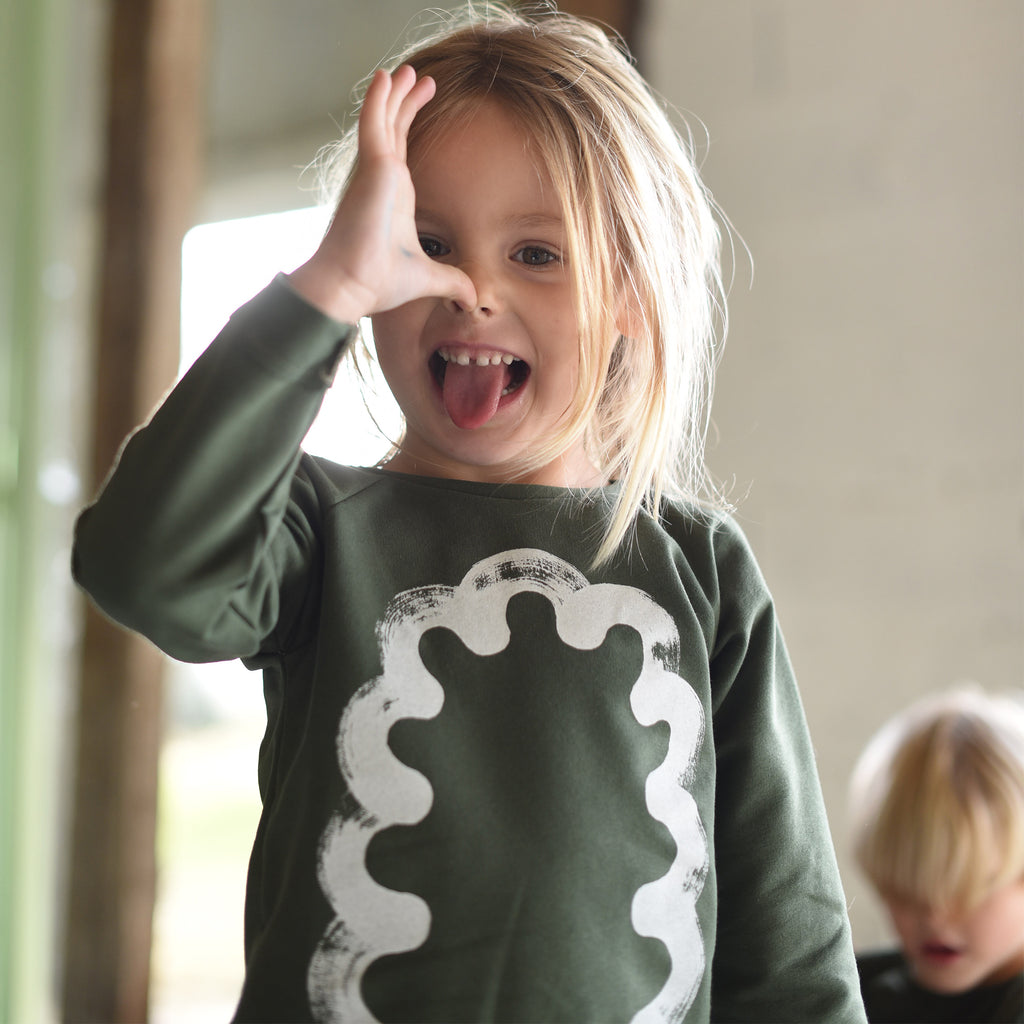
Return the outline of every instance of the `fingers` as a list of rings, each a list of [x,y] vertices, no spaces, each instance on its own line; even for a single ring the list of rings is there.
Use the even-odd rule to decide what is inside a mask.
[[[413,85],[397,109],[394,121],[395,143],[396,151],[404,161],[406,157],[408,132],[415,118],[419,112],[433,97],[436,91],[436,85],[432,77],[426,76],[414,81]]]
[[[390,89],[387,99],[385,112],[386,122],[389,127],[394,125],[396,116],[402,103],[415,82],[415,73],[409,65],[402,65],[390,75]]]
[[[387,103],[391,90],[391,78],[385,71],[378,69],[374,74],[366,93],[359,116],[358,128],[359,150],[366,154],[380,155],[385,149],[387,144],[386,115]]]
[[[379,68],[374,74],[366,93],[359,119],[359,145],[364,153],[376,155],[393,154],[404,160],[406,152],[406,140],[409,129],[417,113],[434,95],[436,88],[434,81],[429,77],[418,78],[414,69],[408,65],[403,65],[391,73]]]

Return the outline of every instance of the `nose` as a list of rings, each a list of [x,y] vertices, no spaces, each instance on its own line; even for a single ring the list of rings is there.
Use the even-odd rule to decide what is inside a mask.
[[[923,918],[929,928],[936,930],[942,930],[954,928],[959,924],[959,915],[956,907],[941,905],[929,905],[923,909]]]
[[[450,300],[451,308],[457,312],[490,316],[500,311],[502,304],[499,275],[481,261],[467,259],[456,265],[469,277],[474,286],[476,294],[476,305],[472,307],[457,300]]]

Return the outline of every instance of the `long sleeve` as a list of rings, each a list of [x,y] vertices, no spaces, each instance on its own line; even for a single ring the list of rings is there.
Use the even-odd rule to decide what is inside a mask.
[[[280,618],[284,588],[305,586],[301,576],[317,563],[318,538],[313,496],[296,473],[302,438],[316,415],[352,328],[325,318],[279,278],[234,314],[224,329],[146,423],[128,439],[97,500],[83,511],[76,525],[72,562],[73,576],[108,616],[145,635],[169,654],[186,661],[218,660],[254,654],[274,631],[287,631]]]
[[[712,698],[717,767],[715,853],[719,898],[719,924],[713,976],[712,1020],[721,1021],[863,1022],[847,913],[804,714],[770,595],[741,535],[719,537],[717,556],[720,581],[730,581],[730,591],[723,593],[715,648],[712,654]]]

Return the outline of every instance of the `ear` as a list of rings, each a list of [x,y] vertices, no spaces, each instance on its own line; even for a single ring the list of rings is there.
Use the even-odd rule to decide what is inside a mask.
[[[636,338],[642,333],[646,320],[640,300],[633,285],[627,280],[620,283],[618,290],[615,326],[620,335],[629,338]]]

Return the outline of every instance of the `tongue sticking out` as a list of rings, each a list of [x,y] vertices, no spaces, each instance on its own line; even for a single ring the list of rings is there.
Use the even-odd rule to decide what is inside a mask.
[[[474,429],[485,424],[495,415],[504,389],[509,386],[511,379],[509,367],[504,364],[480,366],[473,363],[462,365],[452,361],[447,364],[442,389],[443,404],[448,415],[456,426],[463,429]]]

